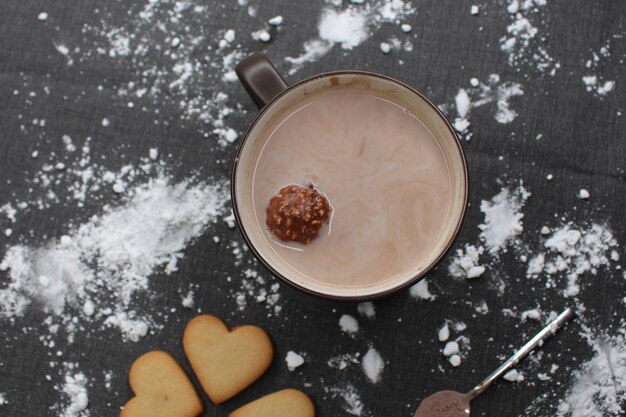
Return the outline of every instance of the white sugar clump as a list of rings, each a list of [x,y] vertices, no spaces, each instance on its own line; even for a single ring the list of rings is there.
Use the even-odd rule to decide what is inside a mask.
[[[455,341],[449,341],[445,346],[442,352],[444,356],[449,357],[453,355],[458,354],[460,351],[459,344]]]
[[[457,354],[450,356],[448,360],[450,364],[454,367],[456,367],[460,366],[462,361],[460,356]]]
[[[412,26],[408,24],[403,24],[401,25],[401,29],[404,33],[408,33],[411,32],[412,28]]]
[[[194,292],[190,290],[182,299],[181,303],[183,307],[189,309],[193,309],[195,305],[194,296]]]
[[[463,134],[467,132],[467,130],[471,124],[469,120],[462,118],[458,117],[454,119],[453,126],[454,128],[458,133]]]
[[[46,12],[42,12],[38,14],[37,19],[40,21],[46,21],[48,18],[48,13]]]
[[[75,374],[71,374],[69,373],[65,375],[64,384],[59,388],[66,397],[69,403],[60,411],[59,417],[87,417],[89,414],[87,410],[89,402],[88,397],[87,386],[89,381],[83,373],[80,372]]]
[[[6,398],[5,394],[0,392],[0,406],[2,406],[8,404],[8,402]]]
[[[363,302],[358,304],[357,309],[358,312],[369,319],[374,319],[376,314],[374,304],[371,302]]]
[[[615,86],[615,81],[610,80],[612,81],[607,81],[605,82],[596,89],[597,94],[601,96],[603,96],[614,90]]]
[[[463,249],[457,249],[448,270],[450,274],[456,278],[475,278],[483,274],[486,269],[479,264],[479,260],[485,249],[481,246],[476,247],[467,243]]]
[[[271,35],[266,30],[262,29],[257,31],[256,31],[251,34],[252,38],[255,40],[267,43],[271,40]]]
[[[536,309],[530,309],[532,310],[528,310],[521,313],[521,320],[524,322],[530,319],[531,320],[539,321],[541,318],[541,314],[540,310]]]
[[[589,191],[583,188],[579,190],[577,196],[580,199],[587,199],[591,196],[590,195]]]
[[[472,5],[470,8],[470,14],[474,16],[479,14],[479,6],[475,5]]]
[[[150,159],[154,161],[158,159],[159,153],[157,148],[151,148],[149,151],[149,155]]]
[[[502,378],[510,382],[520,382],[524,380],[524,378],[523,374],[519,372],[515,369],[510,369]]]
[[[234,42],[236,38],[236,34],[235,30],[231,29],[228,29],[224,34],[223,39],[229,44]]]
[[[539,275],[543,271],[545,264],[545,257],[543,253],[540,253],[535,256],[528,262],[527,271],[526,273],[527,277],[535,277]],[[544,234],[550,233],[548,228],[548,232]]]
[[[108,118],[103,118],[101,122],[101,123],[103,127],[107,127],[110,126],[110,122]]]
[[[577,229],[572,225],[566,225],[556,229],[550,237],[543,243],[547,251],[545,255],[546,259],[543,272],[549,275],[555,275],[561,273],[567,277],[567,287],[565,291],[565,296],[576,296],[579,292],[578,278],[583,274],[589,272],[594,275],[598,272],[598,267],[610,265],[611,261],[617,262],[620,254],[615,250],[618,245],[610,230],[605,226],[594,224],[585,229]]]
[[[368,379],[373,383],[377,383],[381,379],[381,375],[383,371],[384,367],[384,362],[381,356],[377,350],[373,348],[370,348],[363,358],[362,365],[363,370]]]
[[[500,251],[519,234],[523,231],[522,220],[524,215],[521,211],[530,193],[521,185],[512,191],[508,188],[504,188],[489,201],[483,200],[480,207],[485,216],[484,223],[478,226],[481,231],[480,237],[493,255]]]
[[[279,26],[283,24],[284,20],[282,16],[280,15],[273,17],[268,20],[268,24],[272,25],[273,26]]]
[[[411,287],[409,292],[411,296],[415,299],[428,300],[433,300],[437,297],[430,293],[428,286],[428,283],[426,277]]]
[[[86,300],[84,304],[83,305],[83,313],[89,317],[94,315],[95,309],[94,303],[90,300]]]
[[[304,357],[297,353],[292,351],[289,351],[286,356],[285,361],[287,365],[289,371],[293,371],[297,368],[304,364]]]
[[[320,39],[335,44],[340,44],[343,49],[350,50],[361,44],[368,36],[367,23],[367,17],[365,12],[354,9],[347,9],[343,11],[338,11],[331,9],[324,9],[318,28]]]
[[[339,324],[340,327],[343,332],[351,334],[358,332],[359,328],[359,326],[357,320],[353,317],[349,315],[345,314],[340,317]]]
[[[382,53],[387,54],[391,51],[391,46],[389,43],[385,42],[381,42],[380,47],[380,49]]]
[[[444,342],[448,340],[450,336],[450,330],[447,322],[439,329],[438,334],[438,339],[440,342]]]
[[[460,89],[455,97],[455,102],[457,111],[460,118],[465,118],[467,115],[471,107],[471,102],[470,98],[465,89]]]
[[[508,124],[515,120],[518,114],[515,110],[511,108],[510,100],[524,94],[522,87],[519,83],[509,82],[501,82],[499,74],[490,74],[486,83],[482,83],[476,78],[470,79],[470,84],[473,88],[468,90],[460,89],[455,98],[456,107],[459,112],[459,116],[455,121],[455,129],[460,132],[464,130],[462,124],[467,123],[466,116],[461,116],[461,114],[467,114],[467,112],[462,112],[466,107],[468,112],[471,109],[494,103],[496,111],[494,117],[497,122],[503,124]]]

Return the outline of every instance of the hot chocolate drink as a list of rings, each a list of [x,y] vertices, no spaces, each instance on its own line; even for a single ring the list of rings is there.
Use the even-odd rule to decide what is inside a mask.
[[[437,141],[426,127],[404,108],[386,99],[361,91],[340,90],[323,92],[298,103],[266,137],[255,167],[253,179],[253,201],[256,220],[271,248],[284,262],[300,274],[321,283],[340,286],[365,286],[379,283],[411,270],[417,270],[437,241],[447,219],[451,202],[451,176],[443,153]],[[330,216],[307,240],[277,238],[278,234],[271,232],[268,220],[269,204],[286,186],[295,185],[312,186],[328,199]]]

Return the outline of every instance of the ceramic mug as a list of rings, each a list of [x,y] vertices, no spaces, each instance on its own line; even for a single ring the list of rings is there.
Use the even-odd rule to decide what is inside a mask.
[[[336,71],[313,76],[289,86],[264,54],[258,53],[246,58],[236,66],[236,72],[243,85],[260,109],[239,143],[234,162],[231,185],[233,209],[238,227],[247,245],[259,261],[275,276],[287,284],[310,294],[330,299],[358,301],[374,299],[391,294],[416,283],[438,265],[456,240],[465,217],[468,199],[468,171],[464,154],[458,138],[453,128],[438,108],[420,93],[400,81],[377,73],[358,71]],[[258,219],[254,209],[253,198],[254,172],[256,163],[271,132],[290,115],[289,109],[297,108],[299,102],[328,89],[351,89],[358,88],[378,97],[382,97],[402,107],[426,126],[438,143],[445,159],[450,175],[450,200],[448,212],[442,229],[433,245],[417,268],[373,284],[358,286],[347,286],[335,285],[313,279],[289,266],[273,249],[268,238],[264,219]]]

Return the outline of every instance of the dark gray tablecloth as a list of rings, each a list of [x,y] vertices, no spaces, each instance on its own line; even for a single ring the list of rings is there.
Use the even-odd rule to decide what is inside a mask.
[[[219,145],[211,124],[190,115],[179,107],[181,96],[208,100],[221,90],[227,94],[230,107],[241,104],[226,124],[241,134],[257,110],[238,83],[221,82],[223,63],[215,48],[225,29],[234,29],[240,53],[265,50],[290,82],[324,71],[351,68],[380,72],[401,79],[447,108],[449,118],[455,119],[454,98],[459,88],[469,88],[472,76],[486,82],[490,74],[498,74],[501,82],[519,83],[525,94],[508,100],[518,116],[508,125],[495,121],[496,102],[471,110],[471,140],[463,142],[471,174],[470,209],[457,246],[478,243],[481,200],[488,200],[504,186],[522,183],[532,194],[524,209],[524,233],[535,233],[525,241],[536,249],[542,224],[558,225],[560,216],[577,224],[605,223],[621,243],[626,236],[625,136],[625,1],[551,1],[526,15],[538,32],[519,62],[510,63],[500,46],[508,25],[516,20],[503,1],[481,2],[478,16],[469,15],[472,2],[413,0],[414,13],[400,19],[412,25],[412,33],[404,34],[396,23],[373,24],[369,38],[350,51],[336,44],[326,55],[290,75],[286,56],[299,56],[307,40],[316,38],[321,9],[336,7],[321,1],[251,0],[256,16],[234,1],[190,1],[207,6],[198,18],[171,24],[185,41],[200,33],[204,36],[193,56],[207,57],[199,69],[207,82],[194,81],[187,93],[180,91],[135,99],[133,109],[119,93],[123,87],[136,92],[144,70],[159,67],[168,83],[173,79],[172,67],[162,55],[172,42],[156,27],[176,5],[165,1],[155,2],[157,17],[138,27],[144,1],[66,1],[4,0],[0,4],[0,205],[32,198],[30,180],[51,152],[62,155],[66,148],[58,138],[68,133],[79,147],[91,136],[92,153],[113,169],[137,160],[155,146],[168,158],[175,178],[200,177],[228,178],[235,144]],[[266,328],[275,343],[276,357],[267,375],[228,404],[208,407],[205,415],[220,416],[261,395],[292,385],[311,394],[321,416],[345,415],[345,400],[336,394],[351,384],[362,398],[364,416],[410,416],[422,397],[441,388],[468,390],[541,326],[504,315],[502,309],[557,311],[573,301],[555,293],[542,292],[543,282],[525,280],[526,265],[513,250],[489,261],[488,273],[474,281],[455,280],[448,275],[449,258],[427,278],[435,300],[415,300],[407,291],[375,303],[376,317],[372,321],[357,314],[356,305],[318,300],[283,286],[280,290],[282,312],[269,318],[266,305],[251,303],[240,312],[234,299],[244,268],[260,269],[247,253],[238,265],[227,242],[242,241],[237,231],[221,221],[186,249],[177,273],[151,283],[158,300],[141,299],[136,302],[155,313],[177,307],[153,332],[137,342],[123,342],[117,330],[78,332],[74,343],[48,347],[39,339],[46,331],[41,311],[34,307],[15,320],[0,318],[0,390],[8,403],[0,407],[0,416],[57,416],[68,402],[58,387],[63,384],[63,360],[77,363],[88,378],[89,416],[115,415],[131,395],[126,370],[138,355],[153,348],[170,350],[189,371],[179,342],[185,323],[196,313],[180,307],[181,289],[197,283],[196,306],[226,319],[230,325],[254,323]],[[595,354],[580,334],[582,327],[578,320],[544,346],[542,361],[521,364],[525,382],[500,382],[473,403],[473,416],[520,416],[547,393],[535,415],[547,417],[567,393],[578,365]],[[72,202],[26,213],[13,225],[2,219],[14,234],[0,237],[2,252],[21,241],[36,246],[59,236],[116,200],[112,194],[78,208]],[[582,276],[585,325],[611,335],[623,323],[626,282],[616,266]],[[364,353],[373,345],[386,361],[381,383],[369,383],[358,364],[341,371],[326,365],[329,359],[343,353]],[[461,367],[453,368],[442,355],[436,332],[445,320],[463,321],[468,328],[460,333],[470,339]],[[117,58],[108,55],[116,29],[153,40],[130,41],[164,47]],[[599,84],[614,79],[615,89],[604,95],[586,89],[582,76],[597,75]],[[355,338],[342,333],[337,323],[343,313],[357,317],[361,330]],[[410,40],[414,48],[383,54],[379,45],[393,37]],[[289,373],[283,360],[289,350],[307,354],[305,365]],[[250,34],[266,27],[273,37],[269,43],[255,41]],[[286,21],[278,30],[264,23],[277,14]],[[548,373],[554,364],[560,368],[548,381],[539,380],[536,373]],[[539,69],[541,49],[549,53],[548,70]],[[592,197],[584,202],[576,197],[580,188],[588,189]],[[9,284],[9,273],[0,271],[0,289]],[[507,284],[504,294],[494,289],[498,278]],[[483,299],[488,307],[486,314],[475,312]],[[112,372],[111,387],[105,387],[104,372]],[[610,55],[603,55],[600,49],[608,44]],[[111,120],[111,126],[102,126],[103,117]],[[214,244],[214,234],[224,243]],[[36,149],[42,157],[30,157]]]

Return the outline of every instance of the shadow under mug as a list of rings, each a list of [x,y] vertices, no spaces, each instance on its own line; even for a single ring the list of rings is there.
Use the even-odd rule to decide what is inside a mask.
[[[389,295],[416,283],[437,266],[456,240],[465,217],[469,192],[468,171],[464,154],[455,131],[440,110],[423,95],[400,81],[377,73],[358,71],[335,71],[314,76],[289,86],[264,54],[256,53],[246,58],[237,65],[236,72],[241,82],[260,109],[238,145],[233,167],[231,186],[233,209],[238,227],[248,247],[260,262],[277,278],[289,285],[310,294],[333,300],[364,301]],[[374,284],[359,286],[340,286],[318,281],[298,272],[277,255],[264,233],[267,233],[264,220],[257,219],[253,203],[253,182],[255,166],[266,140],[274,129],[292,113],[289,109],[297,108],[298,102],[326,89],[348,89],[357,88],[388,99],[407,110],[421,121],[432,133],[444,155],[451,178],[451,198],[447,215],[443,228],[433,246],[417,268]]]

